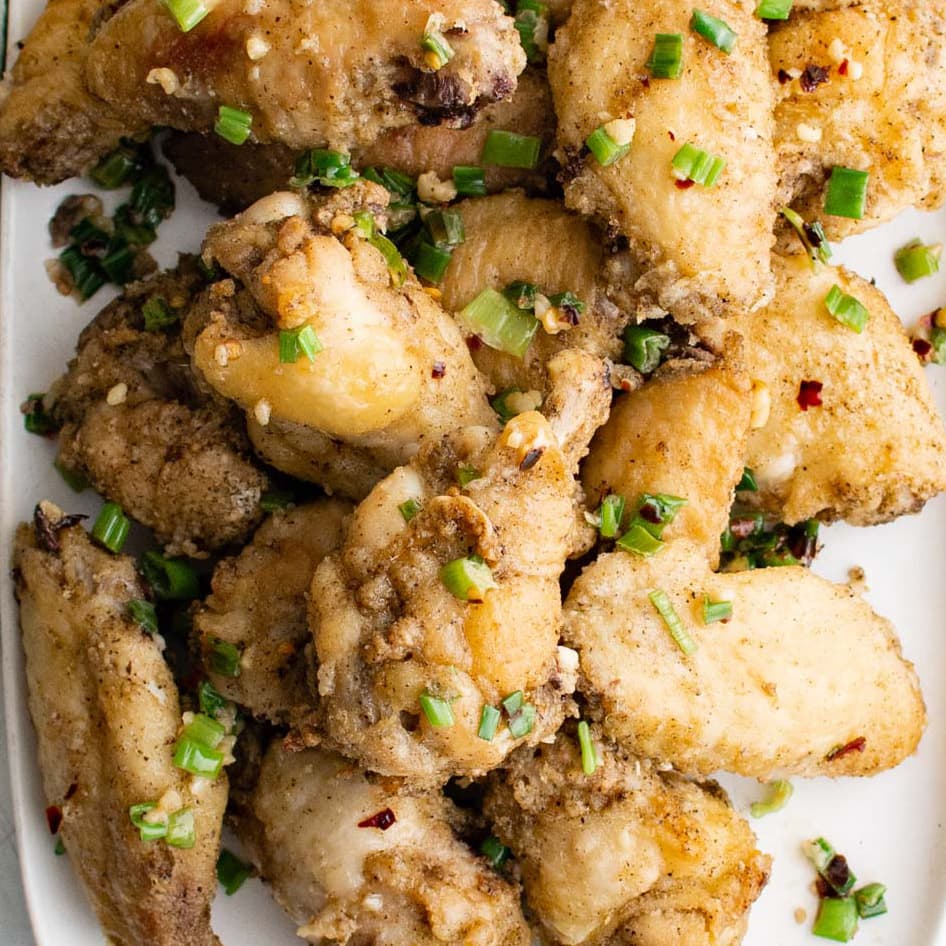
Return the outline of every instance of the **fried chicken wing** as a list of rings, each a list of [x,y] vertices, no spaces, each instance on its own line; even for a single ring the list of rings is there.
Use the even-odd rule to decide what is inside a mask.
[[[501,841],[511,847],[521,869],[527,901],[551,942],[565,946],[729,946],[742,940],[749,909],[768,879],[769,858],[758,851],[752,832],[715,783],[697,784],[670,773],[659,773],[650,762],[636,759],[591,732],[599,762],[591,775],[584,774],[575,736],[563,730],[552,744],[514,754],[507,769],[491,775],[484,809]]]
[[[208,294],[205,315],[195,317],[193,360],[201,375],[221,394],[236,401],[251,417],[249,433],[265,460],[294,475],[314,480],[334,491],[360,499],[384,473],[409,459],[420,443],[466,424],[496,424],[484,388],[456,324],[410,274],[392,274],[374,238],[366,238],[355,226],[353,214],[372,211],[383,225],[388,193],[384,188],[368,183],[352,187],[322,205],[297,194],[276,193],[232,220],[210,229],[203,251],[243,283],[247,292],[237,293],[233,281],[224,281]],[[287,363],[280,353],[280,332],[314,330],[320,350]]]
[[[343,522],[352,509],[349,504],[336,500],[321,500],[278,512],[267,519],[239,555],[222,561],[213,573],[212,592],[194,617],[194,628],[204,650],[220,638],[238,647],[241,653],[240,674],[235,677],[208,672],[217,690],[255,715],[276,723],[300,723],[312,710],[317,696],[309,684],[303,650],[311,638],[306,619],[306,597],[317,563],[340,544]]]
[[[636,283],[643,302],[684,321],[754,309],[772,296],[769,262],[775,188],[772,140],[773,93],[766,80],[765,29],[750,7],[732,0],[718,0],[705,9],[726,21],[739,36],[729,56],[688,29],[693,7],[678,0],[658,0],[644,5],[627,0],[578,0],[567,23],[559,30],[549,54],[549,76],[559,122],[558,141],[565,154],[565,198],[569,207],[598,217],[629,238],[632,250],[645,265],[645,275]],[[686,143],[726,160],[725,168],[713,186],[690,185],[674,177],[672,161]],[[658,32],[683,36],[683,72],[678,80],[651,78],[646,67]],[[586,139],[601,126],[631,146],[627,154],[605,167],[582,150]]]
[[[269,479],[253,462],[239,413],[220,398],[211,396],[193,375],[177,328],[147,331],[141,309],[151,300],[161,300],[175,311],[184,312],[204,283],[192,259],[185,258],[177,269],[131,286],[96,317],[80,335],[75,358],[47,396],[51,415],[63,426],[60,436],[60,461],[68,468],[87,477],[100,493],[118,502],[128,514],[149,527],[172,554],[198,555],[245,538],[261,518],[260,499]]]
[[[719,769],[765,779],[782,775],[870,775],[897,765],[915,751],[925,724],[925,711],[915,670],[903,657],[892,626],[847,586],[834,585],[798,565],[715,575],[708,570],[702,548],[679,539],[648,560],[620,552],[602,555],[577,579],[564,606],[565,641],[580,651],[583,686],[598,708],[606,731],[636,754],[669,762],[685,773],[708,774]],[[684,654],[648,595],[663,589],[696,649]],[[703,627],[703,599],[732,602],[732,619]]]
[[[530,936],[519,906],[517,891],[471,852],[454,834],[450,824],[458,819],[458,812],[439,792],[414,789],[409,785],[374,778],[339,756],[321,750],[285,751],[277,741],[269,748],[251,804],[253,816],[242,823],[241,831],[264,878],[271,882],[276,898],[300,926],[297,934],[317,946],[364,944],[368,946],[529,946]]]
[[[47,800],[61,820],[61,835],[70,858],[109,938],[116,946],[220,946],[210,927],[210,902],[216,889],[215,868],[227,791],[225,775],[197,790],[188,775],[173,765],[172,756],[181,717],[177,689],[157,643],[127,613],[129,601],[146,597],[131,558],[109,554],[93,546],[82,528],[51,504],[39,504],[33,525],[21,525],[16,537],[14,570],[26,661],[30,711],[38,737],[39,758]],[[168,814],[186,807],[193,813],[197,842],[189,849],[171,847],[162,840],[142,842],[129,817],[129,806],[155,801]]]
[[[421,121],[466,124],[479,107],[512,94],[526,62],[513,21],[491,0],[419,0],[382,4],[368,0],[301,5],[282,0],[248,6],[243,0],[221,0],[190,32],[183,32],[161,0],[130,0],[99,30],[88,52],[85,74],[90,89],[136,122],[194,131],[212,131],[220,104],[244,110],[253,116],[252,135],[259,142],[279,142],[295,149],[326,146],[345,151],[370,142],[389,129]],[[422,40],[431,29],[444,36],[453,54],[442,68],[432,68],[425,56]]]
[[[946,196],[946,79],[946,3],[940,0],[919,4],[903,0],[867,0],[859,5],[823,12],[799,12],[769,35],[769,55],[777,99],[775,139],[779,174],[779,203],[792,206],[807,219],[821,218],[829,237],[834,240],[887,220],[907,206],[937,208]],[[863,219],[824,215],[825,183],[834,165],[870,172]]]

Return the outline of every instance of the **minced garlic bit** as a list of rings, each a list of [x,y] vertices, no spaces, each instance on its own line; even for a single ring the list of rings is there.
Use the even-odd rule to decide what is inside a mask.
[[[828,55],[837,66],[846,63],[844,74],[854,81],[859,80],[863,75],[863,65],[858,61],[852,58],[849,51],[841,40],[836,37],[831,42],[828,47]]]
[[[270,50],[270,45],[267,41],[257,34],[253,34],[247,40],[245,46],[247,55],[250,60],[255,61],[262,59]]]
[[[536,293],[534,304],[534,313],[548,335],[556,335],[573,327],[575,322],[560,308],[553,306],[548,298],[542,294]]]
[[[262,426],[268,425],[271,417],[271,406],[268,400],[264,399],[260,399],[255,404],[253,410],[253,414],[256,421]]]
[[[796,134],[799,139],[805,142],[811,143],[815,143],[821,140],[823,132],[821,127],[801,122],[796,126]]]
[[[354,228],[355,224],[355,220],[352,215],[345,213],[339,213],[334,215],[330,224],[330,228],[333,234],[338,236]]]
[[[564,646],[557,646],[557,661],[558,665],[563,671],[572,672],[577,671],[579,667],[579,656],[576,650]]]
[[[219,367],[226,368],[231,359],[236,359],[242,354],[243,348],[242,343],[238,340],[231,340],[217,344],[214,350],[214,360]]]
[[[119,382],[112,387],[107,393],[106,397],[106,401],[109,406],[117,406],[123,403],[126,399],[128,392],[128,388],[127,384],[123,382]]]
[[[457,189],[452,180],[441,181],[435,171],[427,171],[418,176],[417,183],[417,193],[420,200],[425,203],[448,203],[457,197]]]
[[[510,413],[516,415],[539,409],[543,399],[540,391],[532,390],[527,392],[513,391],[505,396],[505,404]]]
[[[753,380],[751,391],[752,402],[750,420],[750,429],[759,429],[767,425],[771,409],[771,394],[767,385],[763,381]]]
[[[371,894],[364,897],[362,904],[363,908],[371,912],[380,912],[383,906],[383,897],[379,894]]]
[[[828,47],[828,54],[834,63],[839,63],[848,58],[846,49],[841,39],[836,36],[830,43]]]
[[[636,119],[629,117],[611,120],[603,125],[604,130],[617,146],[623,147],[629,145],[633,140],[636,130]]]
[[[169,68],[164,67],[151,69],[146,78],[146,83],[160,85],[166,95],[174,95],[180,88],[180,83],[174,71]]]

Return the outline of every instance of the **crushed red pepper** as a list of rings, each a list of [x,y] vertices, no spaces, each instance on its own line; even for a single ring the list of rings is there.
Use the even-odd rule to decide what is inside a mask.
[[[796,399],[802,411],[806,411],[811,407],[815,407],[822,406],[821,392],[823,388],[822,382],[811,380],[804,380],[800,383],[798,395]]]
[[[358,823],[358,828],[377,828],[384,831],[391,827],[397,820],[395,814],[389,807],[369,817]]]
[[[866,747],[866,738],[862,736],[853,740],[842,746],[838,746],[832,749],[826,757],[826,761],[832,761],[854,752],[863,752]]]

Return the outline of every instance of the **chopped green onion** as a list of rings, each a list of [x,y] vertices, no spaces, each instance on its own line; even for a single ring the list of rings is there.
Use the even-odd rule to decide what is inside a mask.
[[[206,680],[202,680],[198,688],[198,701],[201,713],[207,716],[215,719],[219,713],[229,702],[226,698],[219,693],[210,681]]]
[[[465,233],[462,216],[458,211],[448,208],[434,210],[423,216],[424,225],[435,246],[443,248],[451,248],[461,244],[465,241]]]
[[[183,736],[200,743],[211,749],[216,749],[226,734],[226,728],[214,718],[202,713],[196,713],[183,731]]]
[[[456,721],[449,701],[435,696],[425,690],[419,697],[420,707],[431,726],[437,728],[443,728],[453,726]]]
[[[216,873],[218,881],[224,889],[227,896],[233,895],[251,875],[252,871],[251,865],[241,860],[228,850],[223,848],[218,858],[216,868]]]
[[[293,176],[290,180],[290,186],[297,188],[304,188],[316,182],[323,186],[345,188],[355,183],[360,179],[360,175],[352,168],[350,155],[326,149],[310,149],[299,156],[296,161]],[[387,182],[382,181],[386,187]]]
[[[65,846],[61,837],[57,837],[56,843],[54,849],[54,855],[58,857],[63,856],[66,852]]]
[[[405,522],[409,522],[415,517],[422,507],[421,501],[415,498],[411,498],[399,504],[398,508]]]
[[[489,742],[494,738],[501,716],[500,711],[489,704],[485,704],[482,709],[480,721],[477,734],[479,738]]]
[[[548,32],[548,11],[546,5],[535,0],[519,0],[514,21],[516,28],[520,35],[520,41],[529,63],[534,64],[544,60],[547,48]]]
[[[54,463],[54,467],[69,487],[76,493],[81,493],[90,486],[89,482],[83,474],[70,469],[63,464],[63,462],[57,459]]]
[[[754,492],[758,492],[758,485],[753,471],[749,468],[745,467],[741,478],[736,487],[736,491]]]
[[[191,808],[183,808],[170,814],[168,818],[166,842],[169,846],[181,849],[189,849],[194,847],[196,840],[195,819]]]
[[[513,303],[517,308],[530,311],[534,310],[536,296],[538,293],[538,287],[534,284],[521,281],[515,281],[507,286],[503,291],[503,295]]]
[[[130,617],[147,633],[154,635],[158,633],[158,623],[156,611],[154,606],[151,602],[141,599],[137,599],[128,602],[128,612]]]
[[[707,625],[721,621],[726,621],[730,619],[732,615],[732,602],[728,601],[712,601],[708,596],[704,596],[703,609],[703,623]]]
[[[812,841],[806,842],[803,846],[803,851],[827,884],[832,887],[838,896],[844,897],[850,892],[856,881],[856,877],[850,869],[846,861],[822,836]]]
[[[656,537],[640,523],[635,521],[625,533],[617,540],[616,545],[626,551],[634,553],[643,557],[650,557],[658,552],[664,547],[664,543]]]
[[[673,522],[680,510],[689,502],[684,498],[662,493],[655,494],[643,493],[638,502],[638,514],[635,521],[648,531],[656,538],[661,538],[664,528]]]
[[[524,695],[522,690],[517,690],[507,696],[501,703],[505,711],[510,717],[520,710],[524,701]]]
[[[932,351],[931,360],[938,365],[946,364],[946,329],[940,327],[934,323],[931,328],[929,340],[932,347]]]
[[[89,177],[99,186],[105,189],[114,190],[128,183],[142,168],[140,149],[135,144],[127,139],[122,139],[120,146],[100,159],[89,173]]]
[[[214,129],[217,135],[234,145],[242,145],[249,137],[253,120],[251,114],[243,110],[224,105],[219,105],[218,114]]]
[[[823,836],[803,844],[803,851],[820,875],[825,870],[830,862],[836,855],[836,850],[823,838]]]
[[[164,4],[173,16],[182,32],[188,32],[201,22],[210,12],[210,8],[201,0],[163,0]]]
[[[87,300],[105,284],[107,280],[99,265],[94,261],[83,255],[77,246],[69,246],[59,255],[59,261],[68,271],[75,289],[83,301]]]
[[[457,477],[459,485],[464,488],[472,482],[478,479],[482,478],[482,473],[477,469],[469,465],[464,464],[459,466],[457,473]]]
[[[656,330],[636,325],[630,325],[624,330],[624,360],[641,373],[646,374],[653,372],[659,365],[664,351],[669,347],[671,337]]]
[[[858,333],[862,332],[869,319],[869,313],[866,307],[856,298],[842,291],[840,287],[834,284],[823,301],[828,311],[837,321]]]
[[[310,362],[314,362],[316,354],[324,349],[311,325],[306,324],[292,330],[280,330],[279,335],[279,358],[281,363],[295,363],[303,353]]]
[[[130,521],[124,514],[121,506],[113,502],[106,502],[102,508],[92,528],[92,537],[101,545],[113,553],[119,553],[124,545],[130,529]]]
[[[600,535],[605,538],[614,538],[618,536],[624,516],[626,502],[623,496],[611,494],[603,498],[599,511],[600,522],[599,527]]]
[[[270,490],[263,494],[260,499],[260,507],[264,512],[271,513],[289,508],[295,505],[295,496],[291,491],[285,490]]]
[[[490,404],[504,426],[510,420],[517,415],[518,412],[512,409],[506,401],[511,395],[518,394],[522,394],[521,389],[514,387],[503,391],[490,400]]]
[[[806,223],[802,217],[789,207],[785,207],[781,211],[782,216],[790,223],[803,245],[814,267],[819,263],[827,264],[832,257],[831,247],[820,221],[816,221],[811,224]]]
[[[233,644],[220,638],[213,638],[207,655],[206,662],[209,670],[222,676],[233,677],[239,677],[241,670],[241,654],[239,649]]]
[[[43,402],[46,396],[43,392],[30,394],[20,409],[23,414],[25,430],[30,433],[42,436],[46,436],[58,430],[58,426],[52,418],[46,411]]]
[[[115,245],[119,245],[123,242],[131,246],[140,247],[148,246],[157,239],[157,232],[156,227],[160,220],[153,225],[143,220],[138,212],[129,204],[120,205],[113,215]]]
[[[144,815],[157,807],[156,802],[146,802],[129,806],[129,816],[132,823],[139,831],[140,840],[144,842],[158,840],[166,837],[168,830],[168,824],[164,820],[153,823],[145,820]]]
[[[486,858],[491,867],[495,869],[500,869],[510,855],[510,849],[504,845],[495,836],[490,836],[483,841],[480,847],[480,851]]]
[[[488,287],[458,313],[458,317],[468,330],[480,337],[485,344],[492,348],[504,351],[521,359],[532,342],[538,327],[538,320],[529,312],[521,310],[502,294]]]
[[[493,578],[490,568],[478,556],[468,556],[451,561],[440,569],[439,575],[442,582],[449,592],[462,601],[481,602],[488,590],[498,587]]]
[[[385,187],[395,197],[406,200],[412,197],[416,185],[414,179],[408,175],[395,169],[384,167],[379,169],[368,166],[362,173],[364,178]],[[350,157],[336,152],[325,152],[339,157],[342,163],[336,167],[349,167]]]
[[[412,263],[416,275],[432,283],[441,283],[452,258],[452,249],[429,244],[426,240],[421,240],[417,246]]]
[[[778,779],[769,783],[766,800],[753,803],[750,807],[750,812],[753,818],[760,818],[779,811],[784,808],[792,796],[793,792],[793,787],[791,783],[785,780]]]
[[[374,247],[379,251],[386,261],[393,287],[398,288],[403,285],[407,275],[407,266],[396,245],[377,230],[373,215],[366,211],[360,211],[354,215],[358,232]]]
[[[730,53],[734,47],[737,39],[737,34],[722,20],[698,9],[694,9],[691,17],[690,28],[725,53]]]
[[[611,166],[630,151],[630,143],[619,145],[606,130],[604,124],[597,128],[586,138],[585,143],[588,148],[599,164],[603,167]]]
[[[853,897],[840,898],[824,898],[820,901],[819,910],[812,931],[815,936],[843,943],[849,942],[855,934],[857,929],[858,915],[856,904]]]
[[[487,193],[484,170],[477,166],[455,166],[452,171],[453,181],[459,196],[483,196]]]
[[[536,709],[534,705],[525,702],[515,714],[511,716],[508,722],[508,728],[510,733],[514,739],[519,739],[524,737],[532,731],[536,716]]]
[[[908,283],[912,283],[920,279],[938,273],[940,268],[941,245],[925,245],[918,239],[914,239],[896,251],[894,258],[896,268],[901,277]]]
[[[434,13],[428,20],[421,42],[421,47],[424,51],[424,62],[432,71],[437,71],[444,67],[455,55],[454,51],[440,29],[443,18]]]
[[[664,79],[678,79],[682,72],[682,53],[683,39],[682,34],[664,34],[658,33],[655,37],[654,47],[646,66],[652,77]]]
[[[859,917],[864,920],[887,913],[887,906],[885,900],[886,887],[879,883],[871,883],[854,892],[853,896],[855,901]]]
[[[175,190],[166,168],[160,165],[153,165],[144,171],[140,177],[135,181],[127,207],[128,218],[139,226],[155,230],[163,220],[170,216],[175,206]]]
[[[549,301],[553,307],[569,312],[574,315],[576,324],[578,318],[585,310],[585,303],[573,293],[569,291],[549,295]]]
[[[828,181],[823,211],[829,215],[861,220],[864,213],[869,177],[869,172],[838,166],[834,166]]]
[[[141,570],[159,600],[190,600],[199,596],[199,582],[195,571],[185,560],[168,558],[155,550],[144,553],[141,564]]]
[[[526,136],[503,130],[491,130],[488,134],[481,157],[482,164],[533,170],[538,165],[542,142],[540,137]]]
[[[673,175],[679,180],[689,180],[706,187],[711,187],[715,184],[726,165],[725,159],[702,150],[687,142],[677,151],[672,160]]]
[[[209,747],[198,741],[182,736],[177,743],[173,757],[173,762],[175,766],[193,775],[210,779],[215,779],[220,773],[223,767],[224,754],[220,751]]]
[[[591,737],[589,724],[585,721],[579,721],[577,729],[578,739],[581,752],[581,760],[583,773],[589,776],[593,774],[596,770],[598,763],[596,750]]]
[[[134,278],[134,264],[136,256],[136,250],[128,245],[118,246],[98,261],[110,281],[118,285],[125,285]]]
[[[141,309],[145,331],[155,332],[175,324],[180,320],[178,314],[172,310],[165,299],[161,296],[151,296],[143,305]]]
[[[697,645],[686,629],[665,592],[659,588],[650,592],[648,596],[654,607],[663,620],[668,630],[682,652],[687,655],[693,654],[697,650]]]
[[[793,0],[760,0],[754,14],[761,19],[770,20],[788,20],[793,4]]]

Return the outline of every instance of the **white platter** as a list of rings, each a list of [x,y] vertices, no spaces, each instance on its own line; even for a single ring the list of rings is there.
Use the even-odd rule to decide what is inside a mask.
[[[906,655],[918,665],[931,721],[919,753],[898,769],[872,780],[796,780],[794,797],[785,811],[753,823],[762,849],[776,856],[772,880],[753,911],[745,946],[813,946],[810,927],[815,901],[810,889],[811,871],[798,850],[801,840],[823,833],[846,855],[862,881],[880,880],[888,885],[889,915],[863,923],[855,942],[861,946],[946,946],[943,912],[946,895],[946,498],[940,497],[919,516],[864,531],[839,525],[823,531],[824,550],[814,570],[842,582],[853,564],[865,568],[871,603],[898,626]],[[38,946],[101,946],[103,937],[65,858],[56,858],[46,824],[32,728],[28,717],[15,605],[8,567],[15,524],[29,517],[37,500],[48,497],[72,511],[93,513],[99,504],[91,492],[76,497],[53,469],[54,444],[24,432],[19,405],[31,391],[44,391],[72,354],[78,332],[108,299],[105,289],[82,307],[58,295],[45,276],[43,261],[53,255],[45,226],[62,196],[90,189],[81,181],[46,190],[3,180],[0,232],[0,567],[3,682],[15,817],[24,888]],[[892,266],[892,250],[918,235],[928,242],[946,241],[946,214],[907,213],[880,230],[846,242],[836,257],[879,283],[907,324],[946,301],[946,272],[907,288]],[[289,946],[300,942],[259,881],[251,881],[231,899],[220,894],[214,907],[214,925],[226,946]],[[172,264],[178,250],[196,250],[212,212],[185,183],[178,182],[178,211],[163,225],[155,253],[162,265]],[[743,811],[761,794],[755,782],[723,777],[736,805]],[[24,2],[11,12],[10,43],[23,36],[39,5]],[[946,369],[928,368],[941,410],[946,410]],[[799,924],[794,915],[798,907],[807,911],[808,919]]]

